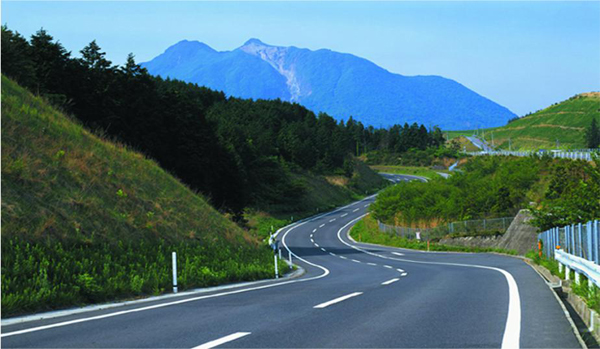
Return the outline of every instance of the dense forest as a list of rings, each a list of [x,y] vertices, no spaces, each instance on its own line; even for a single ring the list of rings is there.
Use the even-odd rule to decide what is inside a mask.
[[[108,60],[95,40],[80,51],[82,57],[75,57],[42,28],[29,39],[2,26],[2,73],[49,101],[96,132],[124,143],[154,159],[189,186],[207,196],[217,208],[238,214],[246,207],[296,198],[303,193],[289,174],[296,170],[305,170],[320,174],[351,174],[352,156],[372,151],[404,152],[410,149],[438,148],[444,141],[442,133],[438,127],[429,129],[417,124],[378,129],[355,121],[350,117],[345,121],[338,121],[323,113],[317,115],[302,106],[278,100],[244,100],[227,96],[223,93],[180,81],[151,76],[135,62],[133,54],[128,55],[125,65],[117,66]]]

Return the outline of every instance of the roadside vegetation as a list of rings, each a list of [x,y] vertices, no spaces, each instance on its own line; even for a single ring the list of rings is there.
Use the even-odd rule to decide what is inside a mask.
[[[453,131],[444,132],[452,139],[461,136],[469,136],[477,133],[479,137],[484,139],[491,144],[493,132],[494,145],[500,149],[508,150],[510,142],[512,150],[525,150],[554,149],[557,145],[562,149],[597,148],[600,143],[600,136],[597,130],[589,134],[593,120],[600,123],[600,91],[580,94],[536,112],[513,120],[503,127],[483,129],[479,130]]]
[[[274,274],[272,252],[263,244],[213,209],[201,195],[196,194],[162,169],[154,162],[118,143],[107,142],[87,131],[80,125],[3,76],[2,81],[2,250],[2,316],[160,293],[171,290],[171,252],[178,252],[178,279],[181,290],[230,282],[268,278]]]
[[[436,240],[431,240],[430,242],[404,238],[399,236],[379,231],[377,220],[370,215],[364,218],[351,228],[350,236],[357,241],[395,247],[419,250],[463,252],[493,252],[509,254],[517,254],[512,250],[509,251],[497,248],[485,248],[475,247],[453,246],[441,244]]]
[[[407,227],[431,228],[454,221],[513,216],[522,208],[532,208],[535,218],[533,223],[541,229],[586,221],[600,217],[600,176],[598,170],[598,163],[560,159],[529,157],[474,157],[461,167],[462,172],[456,173],[447,179],[435,178],[427,183],[416,182],[405,182],[385,189],[370,208],[374,218],[388,224]]]

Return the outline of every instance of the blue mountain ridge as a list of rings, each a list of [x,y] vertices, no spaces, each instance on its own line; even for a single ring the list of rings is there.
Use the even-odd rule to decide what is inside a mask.
[[[315,112],[325,112],[339,119],[346,119],[350,116],[366,125],[381,127],[415,122],[431,126],[436,125],[446,130],[479,128],[501,126],[516,115],[506,108],[482,96],[453,80],[438,76],[406,76],[392,73],[365,59],[350,54],[321,49],[315,51],[294,47],[284,47],[267,45],[257,39],[250,39],[243,46],[231,51],[217,51],[202,42],[183,40],[170,47],[162,54],[142,65],[153,75],[182,80],[225,92],[229,96],[257,99],[279,99],[298,103]]]

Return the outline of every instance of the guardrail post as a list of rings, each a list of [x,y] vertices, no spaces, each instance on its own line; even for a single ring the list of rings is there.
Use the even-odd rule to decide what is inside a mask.
[[[565,280],[570,280],[570,268],[567,266],[565,266]]]

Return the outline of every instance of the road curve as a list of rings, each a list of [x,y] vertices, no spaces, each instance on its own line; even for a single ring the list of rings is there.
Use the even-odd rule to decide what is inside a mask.
[[[2,347],[115,348],[119,347],[138,348],[282,347],[307,348],[333,347],[344,348],[449,347],[515,347],[576,348],[579,344],[561,308],[545,283],[529,266],[519,259],[490,254],[430,253],[357,243],[348,238],[347,231],[365,213],[375,197],[370,197],[334,211],[293,224],[280,231],[285,258],[290,251],[294,260],[307,271],[301,278],[269,282],[194,296],[186,296],[82,314],[6,326],[2,326]],[[408,178],[397,174],[396,180]]]

